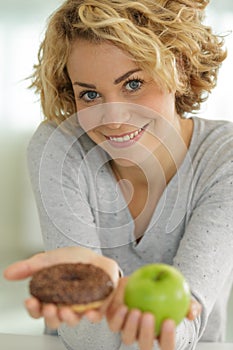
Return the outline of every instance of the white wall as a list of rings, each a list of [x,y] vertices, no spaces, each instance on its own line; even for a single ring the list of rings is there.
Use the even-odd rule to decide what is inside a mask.
[[[225,47],[227,48],[228,54],[227,58],[223,63],[221,68],[220,68],[217,87],[214,89],[206,103],[203,106],[201,116],[212,119],[225,119],[233,121],[232,96],[232,90],[233,68],[232,61],[233,63],[233,32],[232,34],[233,26],[233,2],[225,0],[221,1],[217,0],[212,0],[209,6],[209,10],[207,14],[206,22],[211,25],[215,28],[215,32],[224,36],[225,40]]]
[[[0,265],[6,256],[17,256],[42,249],[42,242],[37,214],[28,176],[26,164],[26,147],[33,132],[42,119],[39,101],[32,91],[28,90],[30,80],[25,79],[31,74],[33,65],[36,61],[38,47],[41,40],[47,17],[62,1],[55,0],[46,2],[34,1],[10,0],[6,1],[0,0],[0,126],[0,242]]]

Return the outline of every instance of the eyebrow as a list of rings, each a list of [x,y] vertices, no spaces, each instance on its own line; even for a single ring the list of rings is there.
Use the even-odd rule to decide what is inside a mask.
[[[136,72],[141,71],[141,69],[139,68],[135,69],[134,69],[127,72],[118,78],[114,80],[114,85],[116,85],[128,78],[129,76]],[[85,83],[76,81],[76,82],[73,83],[73,85],[78,85],[85,88],[96,89],[96,86],[92,84]]]
[[[129,76],[136,72],[141,71],[141,69],[139,68],[135,69],[129,71],[120,77],[115,80],[114,83],[116,85],[128,78]]]
[[[87,88],[96,89],[96,86],[92,84],[90,84],[79,82],[74,82],[73,85],[78,85],[82,87]]]

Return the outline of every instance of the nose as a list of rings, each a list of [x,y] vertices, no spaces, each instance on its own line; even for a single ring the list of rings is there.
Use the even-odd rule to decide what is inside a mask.
[[[114,129],[118,129],[120,128],[122,124],[126,124],[129,123],[130,117],[130,112],[128,107],[127,109],[127,104],[122,102],[110,102],[108,103],[104,103],[102,106],[102,124],[104,124],[108,126],[108,128]]]

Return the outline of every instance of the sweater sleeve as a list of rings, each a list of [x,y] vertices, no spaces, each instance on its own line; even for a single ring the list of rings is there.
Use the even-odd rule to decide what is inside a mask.
[[[224,325],[222,312],[227,306],[228,296],[232,286],[233,256],[233,174],[233,143],[232,132],[229,138],[225,133],[218,141],[218,146],[213,141],[206,150],[206,154],[198,161],[198,165],[194,167],[195,171],[193,176],[192,187],[189,194],[189,200],[190,206],[187,210],[184,234],[179,243],[177,251],[172,264],[183,273],[190,286],[193,298],[202,304],[203,311],[199,317],[192,322],[185,318],[176,329],[176,350],[194,350],[199,341],[223,341],[222,336]],[[128,347],[122,344],[119,350],[139,350],[138,343]],[[159,350],[156,340],[153,350]],[[188,172],[185,176],[192,176]]]
[[[83,161],[82,149],[78,145],[77,140],[74,136],[65,134],[59,129],[47,123],[42,123],[31,139],[28,149],[28,164],[31,181],[39,216],[44,245],[46,250],[54,249],[59,247],[77,245],[85,246],[91,248],[101,254],[100,244],[96,228],[95,219],[88,201],[87,178],[85,171],[85,161]]]
[[[42,123],[33,136],[28,147],[28,163],[30,176],[39,216],[44,245],[46,250],[55,249],[61,247],[78,245],[85,246],[93,250],[98,254],[102,253],[94,216],[89,202],[87,186],[88,175],[85,172],[85,162],[83,161],[82,148],[78,149],[77,138],[63,134],[59,129],[47,123]],[[63,325],[58,329],[58,333],[67,349],[78,350],[119,349],[120,343],[120,335],[112,333],[109,329],[107,322],[104,320],[98,324],[93,324],[84,319],[74,328]]]
[[[180,242],[178,250],[174,260],[174,266],[178,268],[185,276],[190,286],[194,298],[200,302],[203,308],[201,316],[192,322],[185,320],[177,329],[177,350],[186,350],[195,348],[195,344],[204,336],[204,340],[208,342],[208,332],[206,329],[207,321],[211,318],[211,325],[215,324],[215,330],[219,328],[219,334],[210,330],[211,340],[215,337],[215,341],[221,341],[220,336],[222,326],[219,321],[221,309],[226,307],[227,300],[226,289],[229,294],[232,282],[233,258],[233,218],[232,214],[233,208],[233,143],[231,139],[230,142],[223,143],[216,151],[212,158],[208,156],[208,162],[203,159],[204,162],[201,175],[194,175],[194,189],[192,195],[192,206],[187,216],[185,234]]]

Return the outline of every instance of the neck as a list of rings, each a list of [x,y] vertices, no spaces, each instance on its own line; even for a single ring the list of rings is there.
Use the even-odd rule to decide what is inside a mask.
[[[187,152],[190,142],[192,134],[193,124],[192,120],[185,119],[181,119],[180,124],[180,130],[178,131],[171,127],[171,131],[166,134],[166,137],[160,145],[151,156],[147,157],[140,165],[132,163],[132,166],[124,166],[113,160],[111,162],[112,168],[118,181],[125,179],[129,180],[135,186],[150,186],[158,185],[158,183],[168,184],[179,168]]]
[[[152,155],[147,158],[144,162],[139,165],[137,164],[132,164],[132,166],[125,166],[119,165],[116,161],[112,161],[111,165],[117,181],[121,181],[121,185],[128,189],[129,184],[135,189],[143,189],[152,190],[158,188],[158,187],[163,188],[166,186],[166,181],[164,177],[164,173],[158,160]],[[121,180],[123,180],[128,180],[125,182]]]
[[[138,183],[143,184],[141,185],[146,184],[147,180],[146,178],[146,174],[143,168],[142,169],[139,165],[133,164],[130,166],[123,166],[117,163],[116,161],[112,160],[111,163],[112,168],[117,179],[119,181],[123,179],[130,179],[131,183],[135,184]]]

